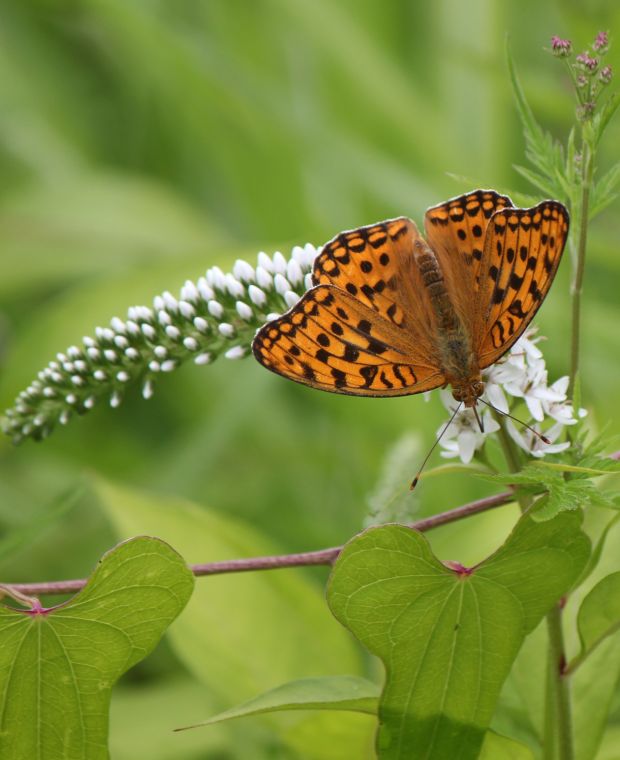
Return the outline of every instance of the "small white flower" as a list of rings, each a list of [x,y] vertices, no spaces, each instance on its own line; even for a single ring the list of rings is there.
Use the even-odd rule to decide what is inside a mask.
[[[180,338],[181,332],[179,328],[175,325],[167,325],[165,329],[166,335],[171,339],[176,341]]]
[[[148,379],[143,385],[142,392],[143,398],[148,400],[153,396],[154,392],[154,386],[152,380]]]
[[[162,326],[170,325],[172,323],[172,319],[169,313],[163,309],[158,311],[157,317],[159,322]]]
[[[553,443],[563,432],[564,425],[560,421],[544,432],[544,436],[552,442],[547,444],[532,432],[526,429],[518,430],[510,419],[506,419],[506,429],[510,436],[520,448],[537,458],[541,458],[546,455],[563,451],[571,445],[569,441],[557,444]],[[534,429],[541,433],[539,426],[534,426]]]
[[[153,326],[147,323],[142,323],[141,328],[142,332],[146,338],[151,340],[155,338],[157,333]]]
[[[153,352],[155,356],[159,359],[165,359],[168,353],[168,351],[166,347],[161,345],[159,345],[154,348]]]
[[[167,373],[172,372],[177,366],[177,362],[172,359],[167,359],[161,363],[161,371]]]
[[[105,349],[104,352],[103,351],[106,360],[113,363],[118,361],[118,357],[117,352],[112,349]]]
[[[244,297],[245,293],[245,289],[243,285],[239,282],[233,274],[225,274],[226,289],[230,295],[236,298]]]
[[[467,464],[472,460],[475,452],[483,446],[488,435],[499,430],[499,425],[493,418],[488,410],[483,411],[481,418],[485,432],[481,432],[473,411],[469,409],[462,409],[456,415],[441,439],[440,444],[444,450],[440,454],[446,458],[460,457],[461,461]],[[445,427],[445,422],[438,431],[437,435],[441,434]]]
[[[299,263],[295,258],[291,258],[287,264],[286,276],[289,282],[294,286],[298,285],[302,282],[304,277],[304,273]]]
[[[198,365],[206,365],[210,363],[212,358],[210,353],[206,352],[197,355],[194,359],[194,363]]]

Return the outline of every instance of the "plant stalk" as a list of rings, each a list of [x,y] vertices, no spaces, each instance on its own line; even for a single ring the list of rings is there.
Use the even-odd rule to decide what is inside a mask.
[[[572,394],[579,369],[580,353],[581,315],[581,300],[585,267],[590,196],[594,167],[593,155],[589,143],[584,139],[582,143],[582,183],[579,216],[579,228],[576,257],[573,280],[571,289],[572,305],[571,338],[570,379],[569,395]]]
[[[560,760],[574,760],[575,756],[573,738],[569,683],[565,670],[566,663],[561,608],[558,603],[546,616],[549,643],[548,656],[548,667],[547,690],[545,704],[545,733],[543,747],[544,756],[545,760],[551,760],[556,757]]]

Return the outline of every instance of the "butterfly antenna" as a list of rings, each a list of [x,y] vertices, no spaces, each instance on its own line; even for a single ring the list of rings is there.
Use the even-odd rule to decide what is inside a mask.
[[[518,423],[534,434],[539,439],[546,444],[551,444],[551,440],[528,424],[510,414],[499,409],[493,405],[491,403],[480,398],[479,401],[480,401],[499,414],[509,418]]]
[[[477,407],[474,403],[474,405],[472,408],[477,422],[479,426],[480,432],[484,433],[484,426],[482,420],[479,415],[478,412]]]
[[[410,491],[414,490],[422,472],[431,455],[447,430],[451,424],[462,405],[461,401],[458,405],[450,418],[435,441],[418,470],[416,475],[412,481],[410,487]]]

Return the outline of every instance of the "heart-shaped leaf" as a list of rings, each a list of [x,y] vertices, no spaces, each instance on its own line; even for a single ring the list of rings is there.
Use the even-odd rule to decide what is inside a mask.
[[[109,705],[112,686],[122,674],[152,651],[166,629],[181,611],[191,596],[194,580],[184,561],[170,546],[155,538],[141,537],[120,544],[103,557],[83,590],[67,602],[58,606],[24,611],[0,605],[0,697],[2,729],[0,736],[0,757],[16,760],[35,758],[50,760],[96,760],[108,758],[107,742]]]
[[[528,516],[522,518],[507,541],[492,557],[474,569],[448,569],[434,556],[424,536],[403,526],[390,525],[367,530],[346,545],[334,567],[328,590],[328,601],[335,616],[358,637],[367,648],[382,659],[386,670],[386,680],[380,703],[377,743],[380,758],[393,760],[418,756],[426,758],[477,758],[503,682],[526,633],[532,629],[553,603],[570,588],[588,559],[589,541],[580,530],[580,515],[564,513],[552,521],[538,525]]]

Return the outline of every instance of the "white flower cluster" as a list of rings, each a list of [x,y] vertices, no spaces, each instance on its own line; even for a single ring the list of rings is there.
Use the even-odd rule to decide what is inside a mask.
[[[118,407],[122,401],[125,388],[134,381],[141,380],[145,399],[153,395],[155,377],[161,373],[170,373],[190,358],[198,365],[208,364],[221,355],[232,360],[246,356],[257,328],[294,305],[311,284],[311,266],[320,249],[309,244],[294,247],[289,258],[277,251],[272,257],[263,252],[259,253],[256,268],[239,259],[227,275],[218,267],[212,267],[197,282],[187,281],[181,289],[179,299],[167,291],[154,298],[152,306],[132,306],[125,319],[113,317],[108,327],[96,327],[93,337],[84,337],[81,346],[74,345],[59,354],[17,398],[2,420],[2,430],[17,443],[27,437],[41,439],[48,435],[57,423],[65,424],[76,414],[86,413],[102,398],[107,398],[111,407]]]
[[[536,336],[535,328],[529,328],[510,350],[504,359],[483,371],[485,390],[483,398],[503,413],[509,413],[510,407],[507,397],[524,400],[533,422],[532,428],[542,434],[541,424],[548,418],[555,422],[544,431],[544,436],[552,443],[546,443],[534,433],[526,429],[520,431],[510,418],[505,418],[506,430],[517,445],[534,457],[540,457],[565,450],[570,442],[555,443],[567,425],[574,425],[587,411],[579,408],[576,416],[572,404],[566,397],[569,379],[566,375],[549,386],[545,361],[537,343],[542,339]],[[447,458],[459,457],[465,463],[469,463],[477,450],[481,449],[488,436],[499,429],[499,425],[486,408],[481,416],[485,432],[481,432],[472,409],[461,409],[441,439],[442,455]],[[453,412],[456,404],[449,390],[441,391],[441,399],[448,411]],[[439,429],[438,434],[445,428],[445,424]]]

